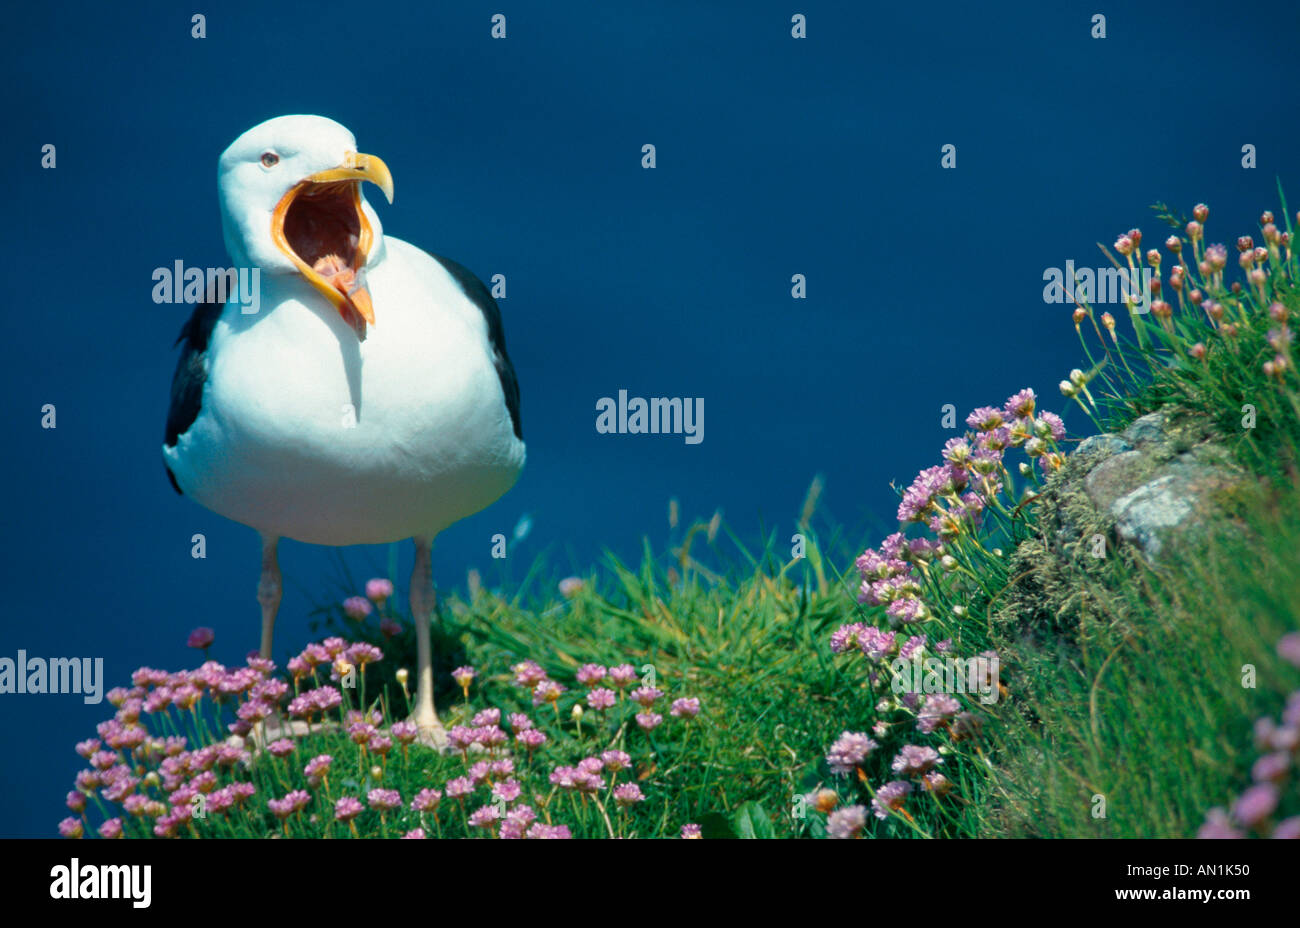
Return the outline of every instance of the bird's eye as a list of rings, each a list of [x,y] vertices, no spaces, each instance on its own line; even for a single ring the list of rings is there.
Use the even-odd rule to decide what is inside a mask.
[[[261,163],[264,167],[271,168],[278,164],[280,159],[278,155],[269,151],[262,154],[261,159]]]

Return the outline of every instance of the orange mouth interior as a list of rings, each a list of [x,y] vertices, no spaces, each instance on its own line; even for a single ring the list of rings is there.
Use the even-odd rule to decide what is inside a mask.
[[[373,308],[365,280],[365,265],[374,235],[361,206],[360,182],[351,180],[319,183],[308,180],[297,185],[284,196],[273,213],[272,237],[307,280],[330,301],[363,341],[366,336],[366,324],[374,324]]]

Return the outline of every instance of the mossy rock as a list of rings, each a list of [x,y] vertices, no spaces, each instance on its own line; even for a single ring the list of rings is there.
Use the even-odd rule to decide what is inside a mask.
[[[1081,623],[1091,620],[1113,622],[1124,613],[1123,604],[1112,602],[1115,572],[1157,567],[1168,553],[1201,542],[1211,526],[1230,516],[1237,507],[1230,503],[1251,481],[1233,462],[1210,420],[1169,408],[1140,417],[1119,434],[1102,434],[1086,439],[1047,482],[1034,504],[1037,531],[1018,545],[1011,558],[1008,584],[990,616],[995,633],[1011,650],[1055,647],[1064,638],[1074,638]]]

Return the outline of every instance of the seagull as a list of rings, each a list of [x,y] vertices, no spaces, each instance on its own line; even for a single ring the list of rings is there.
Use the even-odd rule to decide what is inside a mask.
[[[494,503],[516,483],[524,464],[519,385],[508,355],[499,308],[486,286],[462,265],[384,234],[379,218],[363,193],[363,182],[377,185],[391,205],[394,180],[382,159],[358,152],[353,133],[335,121],[312,114],[270,118],[239,136],[218,159],[218,184],[225,246],[236,270],[260,281],[259,300],[214,299],[211,291],[182,327],[165,428],[164,463],[173,488],[207,508],[260,532],[261,656],[269,658],[282,588],[277,552],[280,538],[333,546],[413,540],[416,553],[409,594],[418,647],[418,686],[412,718],[425,744],[442,747],[447,739],[434,707],[430,616],[435,605],[430,550],[437,533]]]

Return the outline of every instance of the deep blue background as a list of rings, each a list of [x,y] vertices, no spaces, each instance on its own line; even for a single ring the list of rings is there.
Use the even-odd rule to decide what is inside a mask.
[[[238,14],[209,8],[207,39],[190,38],[190,10],[168,3],[10,9],[6,47],[5,330],[0,337],[5,486],[1,655],[104,656],[109,686],[139,665],[192,666],[183,639],[198,624],[217,629],[216,657],[235,662],[257,641],[257,537],[171,492],[159,455],[175,337],[186,310],[150,302],[153,267],[223,264],[214,161],[235,135],[269,116],[308,111],[340,120],[395,173],[397,201],[377,206],[388,232],[510,281],[503,312],[521,387],[529,463],[519,486],[493,508],[446,531],[434,551],[438,584],[463,587],[470,566],[503,583],[549,546],[560,568],[584,571],[605,546],[634,559],[643,533],[662,543],[667,499],[677,496],[687,517],[722,509],[742,536],[770,526],[787,532],[813,474],[825,473],[827,510],[854,535],[892,519],[891,479],[908,480],[940,447],[939,407],[996,403],[1027,384],[1060,408],[1055,384],[1078,360],[1067,308],[1042,303],[1044,267],[1101,264],[1095,244],[1139,224],[1153,245],[1165,236],[1146,207],[1159,198],[1186,212],[1200,198],[1212,204],[1211,241],[1255,231],[1259,210],[1276,207],[1275,178],[1297,185],[1292,156],[1300,139],[1292,71],[1300,14],[1292,2],[1204,3],[831,4],[822,2],[630,4],[496,1],[490,3],[253,5]],[[111,710],[70,696],[0,696],[0,834],[52,834],[79,761],[70,748]],[[594,402],[623,388],[635,394],[705,397],[705,443],[689,447],[678,437],[597,435]],[[304,643],[310,602],[332,594],[338,572],[332,551],[284,542],[279,651]],[[489,558],[489,536],[509,532],[524,512],[535,526],[503,570]],[[386,548],[346,550],[347,566],[363,578],[383,567]],[[808,14],[809,38],[790,38],[792,12]],[[808,300],[790,299],[791,274],[808,275]],[[489,38],[491,14],[507,13],[508,39]],[[1108,14],[1108,38],[1090,39],[1090,15]],[[958,145],[958,169],[940,170],[942,144]],[[40,407],[57,404],[58,430],[40,429]],[[40,169],[40,147],[57,144],[58,168]],[[194,532],[208,536],[207,560],[189,557]],[[1258,169],[1241,169],[1241,145],[1257,145]],[[639,167],[645,142],[658,146],[658,169]]]

